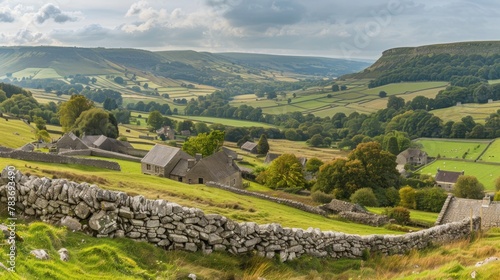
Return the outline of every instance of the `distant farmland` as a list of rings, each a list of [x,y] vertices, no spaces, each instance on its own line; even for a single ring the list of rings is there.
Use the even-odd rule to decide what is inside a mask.
[[[430,157],[440,157],[444,158],[476,160],[480,155],[486,148],[488,144],[492,140],[465,140],[449,139],[445,140],[433,139],[417,139],[416,143],[420,144],[424,147],[422,148]]]

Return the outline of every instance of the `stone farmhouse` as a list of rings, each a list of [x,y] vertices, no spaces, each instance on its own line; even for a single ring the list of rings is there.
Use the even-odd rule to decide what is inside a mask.
[[[242,151],[243,150],[249,152],[253,154],[256,154],[257,152],[257,143],[252,142],[248,141],[241,146]]]
[[[424,165],[428,163],[428,156],[426,152],[419,149],[409,148],[408,148],[397,155],[396,161],[398,165],[404,165],[408,164],[417,165]]]
[[[76,135],[70,132],[63,135],[56,143],[57,152],[62,152],[74,150],[87,150],[93,148],[95,148],[107,151],[126,154],[130,150],[134,149],[131,144],[125,141],[122,141],[107,137],[103,135],[85,135],[81,138],[77,137]]]
[[[464,175],[464,171],[459,172],[440,170],[439,168],[438,171],[435,176],[435,180],[437,185],[445,190],[449,192],[453,190],[453,188],[459,177],[459,176]]]
[[[482,229],[487,229],[493,227],[500,227],[500,201],[491,201],[491,197],[487,196],[481,200],[458,198],[450,194],[445,202],[436,222],[437,225],[460,221],[471,216],[476,216],[481,217],[481,225]]]
[[[229,154],[222,150],[203,159],[200,153],[194,157],[186,153],[179,148],[156,144],[141,161],[141,172],[145,174],[155,175],[190,184],[204,184],[208,182],[214,182],[238,188],[242,188],[242,180],[241,173],[238,167],[234,162],[233,154]]]
[[[157,136],[161,138],[161,135],[163,135],[165,140],[175,140],[175,130],[169,126],[163,126],[163,127],[157,130],[156,129]]]

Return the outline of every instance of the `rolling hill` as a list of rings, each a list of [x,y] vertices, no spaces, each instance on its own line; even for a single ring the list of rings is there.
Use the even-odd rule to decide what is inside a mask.
[[[61,76],[81,74],[86,75],[100,75],[124,73],[129,70],[135,70],[142,71],[156,75],[189,81],[198,83],[200,76],[208,81],[222,78],[243,79],[255,80],[256,75],[267,79],[273,79],[269,71],[286,72],[288,76],[305,78],[318,77],[332,77],[359,71],[369,65],[368,63],[338,59],[310,57],[282,56],[254,54],[216,54],[204,52],[186,51],[168,51],[154,52],[138,49],[112,48],[89,48],[40,46],[38,47],[0,47],[0,76],[32,68],[52,69]]]

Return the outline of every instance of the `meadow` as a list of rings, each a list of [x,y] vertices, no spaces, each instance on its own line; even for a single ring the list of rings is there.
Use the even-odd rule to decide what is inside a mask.
[[[443,120],[443,122],[452,121],[456,122],[461,121],[462,118],[468,115],[472,116],[475,122],[484,124],[486,119],[490,114],[495,113],[500,109],[500,101],[496,101],[492,103],[482,104],[463,104],[458,106],[454,106],[447,108],[440,109],[429,111],[433,114]]]
[[[422,138],[415,141],[416,144],[422,145],[422,149],[431,157],[438,157],[444,158],[461,159],[476,160],[486,148],[491,140],[469,140],[449,139],[445,140],[439,139],[434,139]],[[465,157],[464,156],[465,153],[467,153]]]
[[[488,148],[482,156],[478,159],[479,161],[492,162],[500,163],[500,138],[497,138]]]
[[[484,186],[487,191],[493,192],[495,188],[494,186],[494,182],[500,175],[500,165],[484,163],[464,161],[460,161],[448,159],[441,159],[435,161],[421,169],[417,171],[422,174],[426,174],[434,176],[437,172],[437,169],[449,171],[459,172],[464,171],[466,175],[472,175],[476,177]]]
[[[27,143],[35,140],[35,128],[27,124],[20,120],[13,119],[9,119],[8,121],[4,118],[0,118],[0,133],[3,137],[0,137],[0,146],[3,146],[11,148],[17,148],[21,147]]]

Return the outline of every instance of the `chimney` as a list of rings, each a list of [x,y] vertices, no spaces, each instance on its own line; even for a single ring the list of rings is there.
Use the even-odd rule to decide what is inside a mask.
[[[234,160],[232,156],[228,156],[228,165],[231,166],[233,165],[233,162]]]
[[[188,159],[188,169],[190,169],[195,166],[196,160],[194,159]]]
[[[198,153],[196,153],[195,156],[196,162],[200,161],[202,158],[202,154]]]
[[[485,196],[482,201],[482,207],[489,207],[489,206],[491,202],[491,197],[489,195],[485,195]]]

